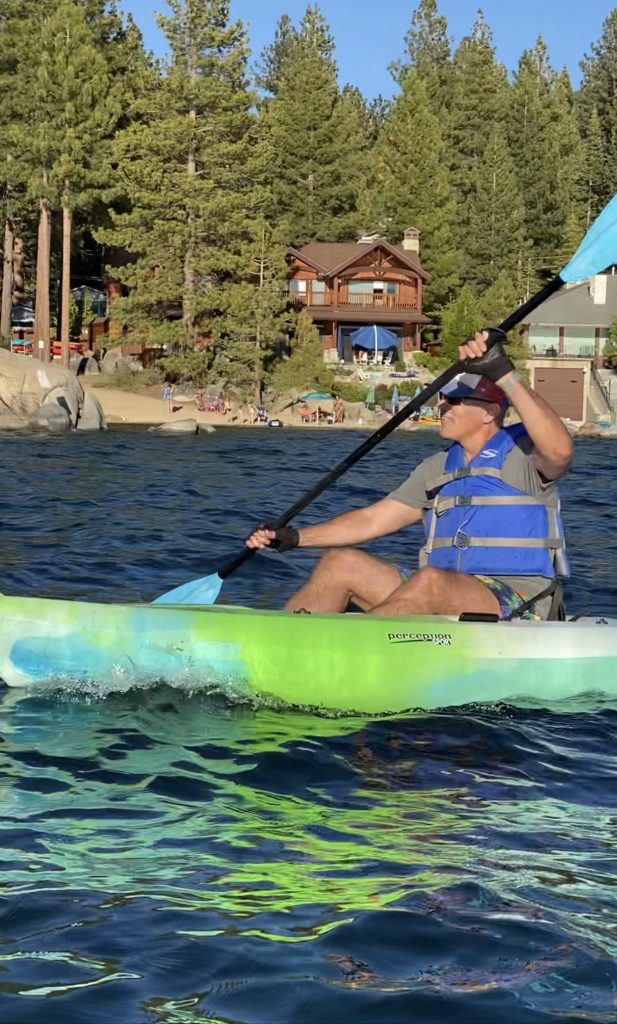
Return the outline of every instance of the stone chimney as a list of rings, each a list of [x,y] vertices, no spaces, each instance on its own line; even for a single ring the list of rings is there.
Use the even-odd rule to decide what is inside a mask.
[[[590,279],[589,292],[592,298],[594,305],[606,305],[607,287],[607,276],[604,274],[597,274]]]
[[[420,233],[419,230],[413,227],[409,227],[404,231],[402,243],[403,250],[419,255],[420,246],[419,243],[419,237]]]

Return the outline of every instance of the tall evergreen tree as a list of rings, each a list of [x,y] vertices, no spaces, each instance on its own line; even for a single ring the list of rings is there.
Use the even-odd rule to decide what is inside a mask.
[[[287,333],[292,323],[286,287],[285,241],[279,237],[262,216],[258,216],[248,228],[247,238],[242,248],[242,260],[232,280],[228,281],[221,295],[221,316],[216,323],[214,335],[215,351],[212,369],[217,378],[232,379],[236,387],[253,398],[259,404],[262,399],[262,389],[268,377],[269,370],[285,343]]]
[[[447,123],[451,187],[457,209],[455,238],[465,260],[471,231],[470,218],[470,198],[474,188],[477,161],[485,148],[487,140],[494,128],[500,128],[505,123],[507,92],[505,67],[496,62],[492,36],[481,12],[479,13],[469,35],[462,39],[453,57],[453,80],[450,113]]]
[[[573,251],[568,247],[573,235],[580,230],[579,240],[584,232],[586,191],[585,184],[585,151],[574,106],[574,96],[567,69],[553,77],[550,101],[551,121],[549,130],[554,140],[557,161],[554,171],[555,185],[562,208],[563,223],[561,241],[567,252]]]
[[[560,153],[553,122],[552,99],[553,77],[545,44],[539,37],[533,50],[525,51],[520,60],[511,91],[508,125],[512,152],[514,156],[519,188],[525,200],[525,234],[532,247],[533,266],[540,272],[555,270],[563,245],[563,236],[568,210],[566,195],[560,188],[558,174]]]
[[[126,196],[129,208],[112,212],[113,228],[99,232],[101,239],[126,251],[129,258],[117,274],[130,291],[128,297],[117,302],[117,315],[142,336],[191,348],[199,336],[224,338],[225,285],[246,273],[246,251],[268,198],[263,182],[270,154],[258,136],[253,108],[255,100],[246,83],[247,44],[242,23],[229,23],[229,0],[170,0],[171,16],[160,19],[169,43],[170,59],[161,78],[153,68],[145,95],[137,100],[134,121],[116,138],[115,155],[120,187]],[[179,312],[181,320],[169,320]]]
[[[410,68],[403,81],[401,94],[394,103],[375,147],[371,180],[370,199],[365,219],[367,226],[378,228],[394,241],[399,241],[405,229],[412,226],[420,231],[422,262],[431,275],[426,292],[427,306],[444,303],[458,283],[459,261],[452,239],[453,205],[451,200],[444,145],[438,118],[433,114],[419,73]]]
[[[32,97],[37,114],[30,141],[41,162],[32,184],[50,208],[60,204],[63,217],[63,234],[61,324],[62,355],[64,366],[69,362],[69,308],[72,224],[74,210],[88,205],[94,191],[100,193],[106,184],[102,169],[102,147],[113,131],[120,108],[120,94],[113,92],[104,57],[92,42],[92,35],[84,16],[84,10],[72,0],[57,0],[55,9],[43,23],[40,36],[39,58],[31,86]],[[36,302],[45,302],[42,290]]]
[[[271,144],[276,156],[272,171],[273,213],[286,230],[290,241],[298,245],[315,238],[334,241],[349,238],[357,222],[356,205],[365,171],[363,156],[369,142],[350,96],[340,97],[331,36],[318,7],[309,5],[293,45],[285,49],[285,58],[279,63],[276,93],[263,112]]]
[[[507,271],[514,275],[524,244],[524,210],[522,198],[517,185],[515,172],[504,131],[500,125],[494,125],[480,159],[476,162],[468,208],[469,236],[466,247],[465,278],[475,290],[486,289],[501,271]]]
[[[441,115],[447,112],[450,105],[452,81],[451,64],[451,40],[448,35],[446,18],[439,13],[436,0],[421,0],[413,14],[410,27],[405,37],[406,55],[402,61],[391,66],[391,72],[399,85],[410,67],[414,68],[421,76],[432,111]]]
[[[607,184],[609,176],[606,169],[606,158],[599,116],[595,106],[591,111],[583,146],[584,155],[583,176],[584,228],[588,228],[601,210],[610,197]]]
[[[454,362],[458,357],[458,346],[482,327],[483,315],[481,307],[477,297],[467,284],[458,293],[444,308],[441,315],[440,348],[440,355]]]
[[[298,33],[288,14],[283,14],[278,21],[273,42],[264,48],[261,55],[261,61],[256,72],[256,85],[272,95],[276,95],[278,91],[282,69],[289,58],[290,53],[298,38]]]
[[[601,37],[591,46],[591,54],[585,56],[581,62],[582,80],[577,102],[583,138],[588,138],[594,108],[597,113],[601,132],[604,157],[604,169],[606,177],[601,186],[602,195],[609,197],[617,188],[617,7],[608,14],[603,24]]]

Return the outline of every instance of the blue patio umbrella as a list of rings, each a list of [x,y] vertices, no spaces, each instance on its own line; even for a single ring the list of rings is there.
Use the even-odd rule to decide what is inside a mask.
[[[368,389],[367,394],[365,400],[365,404],[367,407],[375,403],[375,385],[370,385]]]
[[[375,351],[397,348],[398,338],[396,334],[378,325],[366,325],[352,332],[350,336],[351,340],[353,346]]]
[[[393,406],[399,403],[399,393],[396,384],[395,384],[392,392],[391,401]]]

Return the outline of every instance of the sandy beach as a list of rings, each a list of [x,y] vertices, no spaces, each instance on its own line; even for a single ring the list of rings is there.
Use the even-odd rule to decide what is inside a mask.
[[[215,427],[230,426],[251,426],[247,422],[243,422],[241,413],[237,412],[228,417],[216,412],[200,412],[196,408],[193,400],[183,400],[182,396],[174,399],[174,413],[168,412],[166,403],[159,397],[145,393],[130,392],[111,387],[93,387],[80,378],[85,390],[90,390],[100,402],[108,424],[124,423],[129,424],[160,425],[186,419],[193,419],[199,424],[208,424]],[[286,427],[292,426],[307,429],[329,430],[336,429],[374,429],[382,422],[390,417],[385,413],[377,418],[370,417],[370,422],[363,423],[347,421],[342,424],[331,424],[309,425],[301,423],[300,419],[288,409],[272,415],[282,421]],[[409,428],[418,430],[417,425],[409,423]],[[253,424],[257,428],[263,428],[263,423]]]

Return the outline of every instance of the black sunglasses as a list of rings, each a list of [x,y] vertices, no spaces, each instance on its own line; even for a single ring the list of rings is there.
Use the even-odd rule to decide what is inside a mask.
[[[499,404],[493,401],[473,396],[460,396],[451,397],[440,393],[439,400],[441,402],[447,402],[450,406],[460,405],[461,403],[492,404]]]

